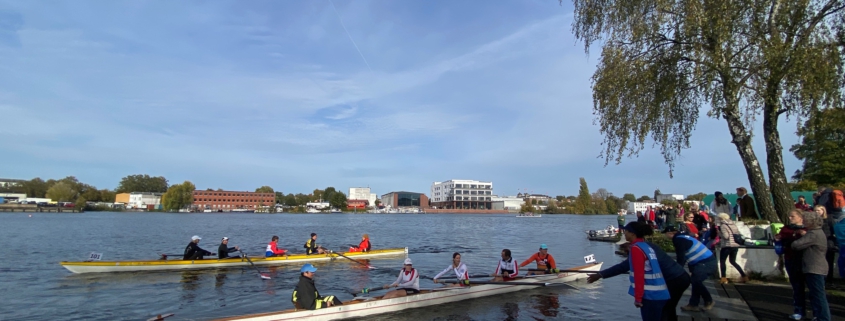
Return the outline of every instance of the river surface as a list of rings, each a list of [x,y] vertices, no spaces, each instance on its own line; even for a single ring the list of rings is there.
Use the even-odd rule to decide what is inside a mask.
[[[617,224],[614,216],[545,215],[541,218],[516,218],[512,215],[441,214],[231,214],[101,213],[78,214],[0,213],[0,233],[3,237],[0,266],[1,320],[145,320],[158,314],[176,313],[166,320],[202,320],[292,308],[290,297],[299,275],[299,265],[260,267],[272,275],[272,280],[262,280],[250,268],[236,268],[154,272],[74,274],[59,266],[59,261],[84,261],[91,252],[103,253],[103,261],[157,259],[161,253],[181,253],[193,234],[200,235],[202,248],[215,252],[223,235],[230,238],[230,246],[240,246],[245,252],[260,256],[273,234],[280,237],[280,245],[295,252],[303,252],[302,246],[312,232],[318,233],[318,243],[338,251],[358,242],[363,232],[370,235],[374,248],[408,247],[415,268],[424,276],[432,276],[450,265],[452,252],[461,252],[471,274],[494,272],[502,248],[511,248],[516,260],[526,260],[543,243],[548,245],[560,268],[582,265],[584,255],[592,254],[607,267],[622,261],[614,254],[615,244],[587,241],[584,231]],[[371,317],[365,320],[608,320],[640,319],[627,290],[627,277],[621,276],[591,284],[581,281],[574,283],[580,290],[557,287],[548,287]],[[353,297],[345,291],[389,284],[395,280],[404,259],[402,255],[374,259],[369,262],[380,269],[369,270],[343,259],[317,264],[316,284],[322,295],[336,295],[345,301]],[[430,280],[420,279],[421,287],[434,287]]]

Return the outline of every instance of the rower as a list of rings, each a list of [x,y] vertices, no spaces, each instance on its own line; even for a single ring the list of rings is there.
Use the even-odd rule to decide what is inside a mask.
[[[265,254],[266,257],[283,256],[287,256],[287,252],[284,249],[278,248],[277,243],[279,239],[279,237],[274,235],[271,240],[266,249]]]
[[[228,256],[229,253],[232,253],[240,250],[238,246],[232,247],[228,247],[228,243],[229,239],[228,237],[223,237],[221,243],[218,248],[218,259],[237,258],[239,258],[239,256]]]
[[[203,259],[203,256],[209,256],[214,254],[201,248],[198,245],[202,237],[195,235],[190,239],[192,240],[186,247],[184,251],[183,260],[199,260]]]
[[[519,267],[524,267],[532,262],[536,262],[537,266],[537,270],[544,270],[542,271],[531,271],[526,274],[529,275],[537,275],[544,274],[555,273],[557,269],[555,261],[552,255],[548,254],[548,248],[546,244],[541,244],[538,252],[534,254],[529,258],[520,264]]]
[[[438,278],[439,278],[450,271],[454,271],[458,281],[466,280],[469,278],[467,266],[461,262],[461,253],[455,252],[453,256],[452,264],[445,269],[434,277],[433,280],[434,283],[438,283]],[[460,283],[458,284],[450,284],[446,286],[464,286]]]
[[[518,275],[518,265],[516,261],[512,258],[510,249],[503,249],[501,253],[501,259],[498,265],[494,274],[490,275],[494,277],[493,281],[510,281],[515,279]]]
[[[310,239],[305,243],[304,247],[306,250],[306,254],[309,255],[317,253],[315,254],[323,254],[325,253],[325,249],[321,246],[317,244],[316,245],[317,235],[316,233],[311,233]]]
[[[412,266],[412,261],[409,257],[404,260],[404,265],[402,270],[400,270],[397,280],[391,284],[383,286],[383,288],[398,287],[398,289],[387,293],[383,296],[383,299],[387,299],[406,296],[412,294],[416,294],[420,293],[419,286],[419,273]]]
[[[300,270],[301,274],[298,284],[292,294],[292,301],[297,309],[301,309],[314,310],[333,306],[342,305],[342,302],[334,296],[321,296],[315,286],[313,278],[317,268],[307,262]]]
[[[370,243],[368,234],[363,234],[362,239],[362,240],[357,247],[350,247],[349,252],[369,252],[371,249],[371,245]]]

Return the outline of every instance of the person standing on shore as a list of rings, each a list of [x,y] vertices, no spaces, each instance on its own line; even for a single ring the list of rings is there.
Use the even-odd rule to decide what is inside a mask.
[[[685,291],[690,285],[690,275],[673,259],[658,246],[649,242],[645,242],[654,250],[659,267],[666,282],[670,297],[663,308],[661,315],[661,320],[677,321],[677,306]],[[613,277],[622,274],[629,275],[631,270],[630,260],[627,257],[624,261],[611,267],[594,274],[588,275],[588,282],[592,283],[600,279]],[[630,228],[635,230],[647,228],[646,224],[635,222],[631,222],[625,227],[636,224]],[[630,243],[626,243],[619,247],[624,250],[624,255],[630,255]],[[646,232],[639,232],[643,235],[649,234]]]
[[[728,280],[726,276],[726,268],[725,261],[729,258],[732,266],[737,269],[741,276],[739,283],[744,283],[749,280],[740,265],[736,263],[736,258],[739,248],[739,244],[734,240],[733,235],[740,233],[728,214],[724,213],[720,213],[718,216],[718,224],[720,243],[720,250],[719,254],[720,260],[721,284],[727,284]]]
[[[738,196],[737,203],[739,207],[738,211],[737,220],[738,220],[744,217],[747,219],[759,219],[756,208],[754,199],[747,193],[747,189],[743,187],[736,188],[736,191]]]
[[[671,297],[654,249],[644,241],[644,236],[653,234],[651,227],[647,225],[637,224],[627,224],[625,230],[625,237],[631,244],[628,257],[629,267],[631,272],[629,278],[631,284],[628,293],[634,297],[634,305],[640,310],[642,321],[656,321],[661,320],[663,309]]]
[[[665,214],[666,217],[665,226],[673,226],[677,228],[677,220],[678,214],[677,210],[672,207],[674,206],[669,205],[666,207]]]
[[[830,287],[833,278],[834,262],[836,254],[839,250],[836,240],[834,229],[834,224],[831,218],[827,214],[825,206],[816,206],[814,210],[822,219],[823,224],[822,226],[822,230],[826,237],[828,246],[825,257],[828,265],[828,272],[826,281]]]
[[[794,250],[791,246],[793,242],[801,237],[800,231],[807,231],[803,224],[803,218],[801,209],[792,209],[788,215],[789,224],[783,227],[774,239],[782,243],[784,263],[784,267],[787,273],[789,281],[793,291],[793,314],[789,317],[793,320],[801,320],[806,313],[806,303],[805,280],[804,274],[802,270],[802,251]]]
[[[825,277],[827,274],[827,264],[825,260],[825,254],[827,250],[827,240],[824,234],[821,230],[822,224],[822,219],[816,212],[802,212],[803,222],[807,230],[798,232],[802,237],[794,241],[790,246],[795,250],[803,251],[802,263],[802,267],[809,293],[809,297],[813,312],[814,320],[825,321],[831,321],[830,311],[825,290]]]
[[[716,270],[716,260],[714,254],[708,250],[705,245],[693,237],[679,233],[675,227],[668,226],[662,232],[672,240],[676,253],[676,257],[677,263],[681,266],[688,264],[691,275],[691,279],[692,293],[688,305],[681,307],[681,310],[688,311],[709,310],[716,304],[703,282]],[[702,298],[704,301],[704,306],[699,309],[699,304]]]
[[[795,204],[795,208],[804,211],[808,211],[812,210],[810,205],[806,203],[805,197],[803,195],[799,195],[797,200]]]
[[[721,213],[731,213],[732,209],[732,205],[724,196],[722,192],[718,191],[714,192],[715,198],[710,204],[710,217],[717,217]]]
[[[623,229],[626,221],[625,212],[624,214],[623,210],[619,210],[618,213],[617,219],[618,227],[621,233],[622,227]]]

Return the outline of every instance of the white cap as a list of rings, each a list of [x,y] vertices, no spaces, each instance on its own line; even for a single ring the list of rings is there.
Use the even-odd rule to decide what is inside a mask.
[[[412,260],[409,258],[407,258],[404,260],[404,264],[407,265],[412,265]]]
[[[195,240],[201,240],[201,237],[200,237],[196,235],[195,235],[190,239]]]
[[[222,240],[224,241],[230,239],[227,237],[223,237]]]

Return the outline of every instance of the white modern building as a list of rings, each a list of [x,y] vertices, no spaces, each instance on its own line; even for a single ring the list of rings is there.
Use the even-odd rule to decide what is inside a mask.
[[[368,206],[375,206],[375,202],[378,196],[370,191],[372,190],[368,187],[354,187],[349,189],[349,191],[347,199],[352,200],[368,200]]]
[[[15,202],[17,202],[21,200],[25,200],[28,196],[26,194],[18,193],[0,193],[0,198],[2,198],[6,201],[10,203]]]
[[[490,199],[494,204],[493,209],[500,210],[519,211],[525,202],[523,198],[514,196],[508,196],[502,197],[494,196]],[[498,202],[501,202],[501,208],[497,208],[499,207]]]
[[[637,211],[641,212],[645,213],[645,212],[650,205],[653,209],[657,207],[662,205],[660,203],[652,202],[628,202],[628,214],[636,214]]]
[[[127,208],[146,209],[150,204],[157,208],[161,203],[162,193],[138,192],[134,192],[129,194],[129,203],[127,204]]]
[[[453,180],[441,182],[434,182],[431,186],[431,206],[444,209],[492,209],[493,186],[492,182],[486,182],[474,180]]]
[[[665,200],[683,201],[685,199],[685,195],[681,194],[658,194],[656,198],[656,203],[660,203]]]

